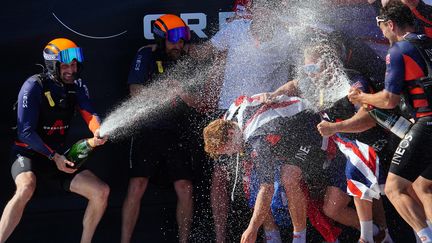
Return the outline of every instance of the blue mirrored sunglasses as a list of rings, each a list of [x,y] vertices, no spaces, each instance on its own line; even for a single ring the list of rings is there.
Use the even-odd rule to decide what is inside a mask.
[[[187,27],[180,27],[172,29],[167,31],[167,35],[166,37],[168,41],[172,43],[176,43],[181,39],[183,39],[185,41],[189,41],[190,39],[190,31],[189,27],[185,26]]]
[[[78,47],[74,48],[72,48],[66,49],[60,52],[58,56],[58,60],[62,63],[69,64],[75,59],[79,62],[83,62],[84,60],[83,56],[82,49]]]
[[[320,72],[320,65],[316,64],[308,64],[303,66],[303,71],[307,74],[316,74]]]

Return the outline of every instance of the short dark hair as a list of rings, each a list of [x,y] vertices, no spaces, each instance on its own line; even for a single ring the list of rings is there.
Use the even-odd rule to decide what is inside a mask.
[[[410,8],[399,1],[390,1],[386,6],[381,8],[380,13],[380,18],[388,20],[392,20],[398,27],[402,27],[413,26],[414,24],[415,18],[410,9]]]

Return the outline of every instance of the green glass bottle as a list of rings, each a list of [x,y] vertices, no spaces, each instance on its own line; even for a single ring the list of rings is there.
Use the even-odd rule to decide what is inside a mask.
[[[405,135],[411,127],[412,125],[411,121],[404,117],[396,114],[394,114],[386,110],[380,109],[373,107],[367,111],[370,115],[379,125],[395,134],[396,135],[401,138],[404,138]]]
[[[83,164],[87,159],[89,155],[94,148],[93,140],[91,139],[82,139],[77,142],[71,146],[72,147],[65,152],[65,157],[70,161],[74,163],[74,167],[68,166],[66,166],[76,169],[83,165]]]

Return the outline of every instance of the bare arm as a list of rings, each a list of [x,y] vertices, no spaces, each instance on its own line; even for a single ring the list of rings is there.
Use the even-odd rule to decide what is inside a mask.
[[[270,207],[273,193],[274,192],[274,188],[272,184],[266,184],[261,184],[257,197],[252,218],[251,219],[248,227],[243,234],[241,239],[241,243],[253,243],[256,241],[258,229],[261,226],[268,215],[268,211]]]
[[[273,99],[281,95],[293,96],[297,96],[299,95],[298,88],[298,80],[291,80],[281,86],[273,92],[269,93],[262,93],[258,95],[257,96],[261,102],[266,102],[270,103],[273,102]]]
[[[286,95],[291,96],[298,95],[298,80],[291,80],[286,83],[273,92],[272,91],[271,96],[275,97],[281,95]]]
[[[352,88],[349,93],[348,96],[349,100],[354,104],[361,104],[359,105],[366,104],[371,105],[378,108],[387,109],[392,109],[396,107],[399,103],[400,101],[400,95],[394,94],[385,90],[372,94],[365,93],[360,90],[356,88]]]
[[[335,123],[323,121],[316,126],[318,130],[322,136],[331,136],[338,132],[347,133],[357,133],[365,131],[375,126],[376,124],[372,117],[368,113],[362,106],[355,115],[348,119],[340,122]]]

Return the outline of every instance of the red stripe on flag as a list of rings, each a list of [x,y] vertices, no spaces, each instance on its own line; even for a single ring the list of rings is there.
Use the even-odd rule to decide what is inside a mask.
[[[351,180],[347,180],[347,186],[348,188],[356,197],[361,198],[362,194],[362,193],[358,187],[353,183],[352,184]]]
[[[300,100],[294,100],[292,101],[286,101],[278,103],[275,103],[265,104],[255,112],[255,113],[245,124],[243,128],[244,131],[250,123],[258,116],[263,113],[271,109],[275,109],[285,107],[287,107],[293,104],[300,102]]]
[[[335,139],[339,142],[346,146],[346,147],[351,149],[354,154],[375,174],[376,174],[376,153],[373,149],[373,148],[369,146],[369,151],[368,149],[369,155],[369,160],[367,160],[357,146],[352,143],[348,142],[346,142],[342,139],[341,138],[336,136]]]

